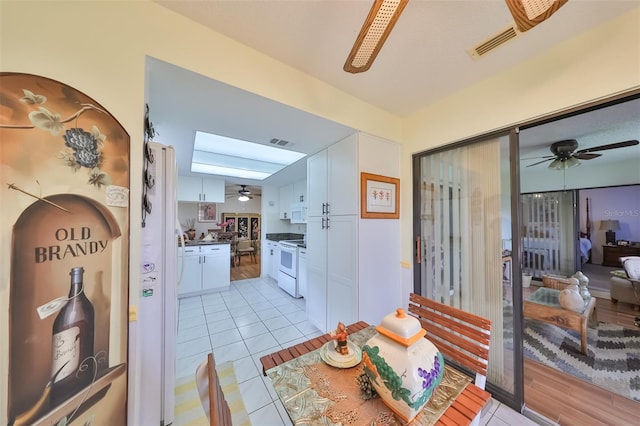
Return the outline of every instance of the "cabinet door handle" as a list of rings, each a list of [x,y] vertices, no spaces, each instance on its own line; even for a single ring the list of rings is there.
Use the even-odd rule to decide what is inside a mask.
[[[322,214],[323,216],[326,212],[325,208],[326,206],[326,204],[324,203],[322,203]]]
[[[322,217],[321,221],[322,221],[321,229],[325,229],[325,222],[326,218]]]
[[[203,257],[199,256],[199,264],[202,264],[202,258]]]
[[[328,218],[326,218],[326,228],[329,229],[330,227],[329,223],[330,219]]]
[[[330,208],[329,210],[330,204],[328,203],[326,203],[326,213],[327,215],[330,214]]]

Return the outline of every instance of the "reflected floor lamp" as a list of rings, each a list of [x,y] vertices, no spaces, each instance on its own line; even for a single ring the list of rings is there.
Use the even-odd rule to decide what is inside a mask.
[[[600,230],[606,230],[606,245],[615,245],[616,240],[615,231],[618,231],[620,229],[619,220],[601,220],[600,223]]]

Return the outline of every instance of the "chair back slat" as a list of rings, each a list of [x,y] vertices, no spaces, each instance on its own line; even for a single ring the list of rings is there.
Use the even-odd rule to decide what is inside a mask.
[[[203,361],[198,367],[196,371],[196,381],[202,404],[209,420],[210,426],[232,426],[231,412],[223,393],[217,373],[215,369],[215,361],[212,353],[209,353],[206,361]]]
[[[442,352],[445,357],[450,359],[455,363],[483,377],[482,381],[486,378],[488,362],[491,328],[491,321],[480,316],[431,300],[413,293],[410,295],[409,312],[417,318],[427,332],[426,336]]]

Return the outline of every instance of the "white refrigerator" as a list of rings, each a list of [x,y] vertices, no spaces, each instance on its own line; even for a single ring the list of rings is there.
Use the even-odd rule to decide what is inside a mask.
[[[177,222],[177,169],[174,148],[149,141],[149,149],[145,154],[145,170],[144,183],[148,202],[143,201],[143,210],[146,204],[147,211],[142,230],[141,271],[141,278],[138,311],[138,331],[140,358],[140,425],[168,425],[173,423],[174,414],[175,363],[177,324]]]

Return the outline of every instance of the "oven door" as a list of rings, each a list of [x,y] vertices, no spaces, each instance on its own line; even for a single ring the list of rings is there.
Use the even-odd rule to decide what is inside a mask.
[[[285,273],[293,278],[297,278],[297,247],[286,244],[280,243],[280,252],[279,271]]]

